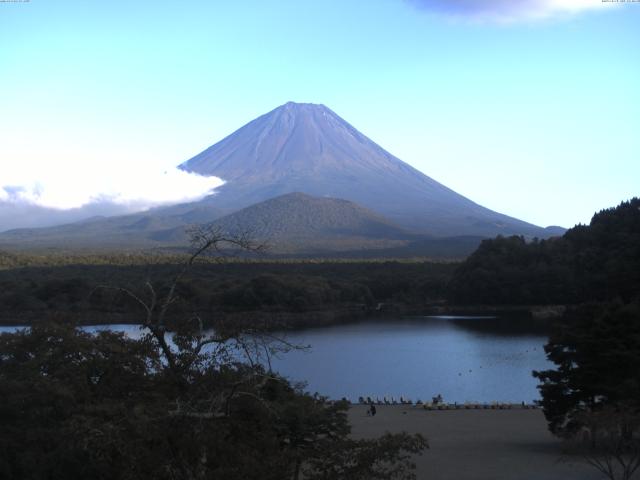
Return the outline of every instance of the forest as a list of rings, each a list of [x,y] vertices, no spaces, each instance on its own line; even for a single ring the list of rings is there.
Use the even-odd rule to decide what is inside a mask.
[[[447,301],[458,304],[521,305],[566,305],[565,313],[554,321],[545,352],[555,368],[533,373],[540,381],[541,402],[550,430],[555,434],[571,440],[585,434],[592,440],[584,455],[593,466],[610,479],[631,478],[640,466],[640,338],[640,198],[634,198],[613,208],[602,210],[594,215],[589,225],[577,225],[558,238],[528,241],[521,237],[497,238],[483,241],[479,248],[456,269],[447,286]]]
[[[362,315],[375,313],[380,303],[399,312],[417,309],[427,304],[442,301],[447,283],[456,265],[452,263],[393,261],[362,262],[342,261],[243,261],[237,259],[223,262],[203,261],[195,265],[188,276],[178,285],[181,300],[173,312],[176,316],[195,311],[205,318],[215,315],[239,319],[260,317],[291,323],[293,328],[311,322],[320,323],[355,319]],[[162,285],[168,283],[180,264],[181,257],[147,258],[147,265],[142,257],[129,264],[117,264],[117,259],[96,257],[91,264],[44,265],[23,267],[0,270],[0,301],[3,306],[0,321],[6,325],[25,324],[54,312],[63,313],[81,323],[139,323],[137,306],[116,290],[97,287],[104,286],[126,286],[135,290],[150,280]],[[49,262],[61,261],[54,257]]]
[[[435,305],[566,305],[566,313],[554,321],[545,352],[555,368],[533,373],[540,380],[541,405],[552,433],[570,439],[588,431],[594,445],[585,453],[606,476],[607,462],[616,460],[629,478],[640,466],[640,203],[637,198],[595,214],[590,225],[577,225],[562,237],[545,240],[500,237],[486,241],[463,263],[415,261],[220,261],[197,250],[193,257],[112,258],[98,257],[78,262],[54,257],[30,258],[4,254],[0,282],[4,324],[31,324],[30,330],[0,335],[0,477],[12,479],[115,478],[223,478],[414,479],[411,458],[429,446],[421,436],[389,435],[372,440],[351,440],[346,415],[348,404],[310,395],[265,367],[258,356],[297,347],[273,337],[273,330],[328,322],[351,321],[365,315],[407,312]],[[141,323],[144,334],[138,341],[110,331],[90,335],[75,327],[80,323]],[[175,346],[167,346],[169,331]]]
[[[447,298],[450,303],[457,304],[523,305],[578,304],[588,301],[602,301],[618,298],[627,302],[638,296],[640,289],[640,199],[634,198],[615,207],[603,210],[594,215],[589,225],[578,225],[566,232],[563,236],[549,239],[528,241],[522,237],[500,237],[483,241],[477,250],[458,267],[447,286]]]
[[[135,340],[111,331],[91,335],[78,328],[69,312],[52,306],[55,315],[43,315],[28,328],[0,336],[0,477],[10,479],[200,479],[208,478],[243,479],[414,479],[412,455],[420,454],[428,445],[422,435],[388,434],[372,440],[355,440],[349,437],[350,429],[346,414],[348,403],[309,394],[271,370],[269,358],[275,353],[297,348],[257,324],[226,323],[218,316],[206,327],[198,312],[173,307],[189,305],[188,291],[182,286],[200,256],[226,242],[250,246],[240,239],[226,240],[215,230],[206,230],[193,237],[193,254],[180,265],[173,265],[161,280],[147,278],[142,285],[112,284],[97,285],[94,293],[113,291],[122,296],[114,300],[115,304],[127,299],[138,309],[142,336]],[[65,305],[81,298],[83,285],[72,281],[55,285]],[[48,290],[44,298],[55,298]]]

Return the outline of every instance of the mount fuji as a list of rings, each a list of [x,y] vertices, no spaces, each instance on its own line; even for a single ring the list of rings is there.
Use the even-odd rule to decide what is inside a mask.
[[[493,211],[479,205],[441,184],[392,155],[356,129],[324,105],[289,102],[257,118],[181,165],[182,169],[202,175],[219,177],[227,182],[217,190],[214,202],[217,208],[233,211],[280,195],[297,192],[319,197],[339,198],[354,202],[382,215],[401,226],[419,233],[435,236],[449,236],[470,235],[489,236],[518,234],[528,236],[548,237],[550,233],[540,227]]]
[[[391,255],[417,254],[467,255],[484,238],[499,235],[520,235],[543,238],[561,234],[564,230],[559,227],[543,228],[488,209],[455,192],[397,158],[365,136],[327,107],[315,104],[289,102],[259,117],[179,166],[183,170],[206,176],[217,176],[226,182],[212,194],[197,202],[158,208],[132,215],[94,218],[75,223],[45,228],[11,230],[0,235],[0,246],[83,248],[139,248],[163,246],[185,246],[188,241],[184,228],[189,225],[216,222],[220,227],[237,231],[252,231],[276,243],[274,251],[293,252],[297,254],[346,251],[385,250]]]

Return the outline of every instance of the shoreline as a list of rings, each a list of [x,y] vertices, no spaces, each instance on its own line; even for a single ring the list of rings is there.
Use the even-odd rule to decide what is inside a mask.
[[[563,442],[549,432],[541,409],[505,409],[471,410],[459,409],[439,411],[432,411],[409,405],[383,405],[377,406],[377,413],[374,418],[366,415],[367,405],[352,405],[347,413],[352,427],[352,437],[356,439],[377,437],[386,433],[398,433],[405,431],[411,434],[420,433],[427,439],[430,448],[412,459],[416,464],[416,480],[597,480],[601,478],[595,470],[582,461],[581,457],[568,455],[564,450]]]
[[[415,402],[407,401],[406,402],[391,400],[378,400],[352,402],[347,399],[340,399],[349,402],[349,407],[368,407],[371,405],[379,406],[400,407],[408,409],[420,409],[428,411],[474,410],[521,410],[542,409],[536,402],[531,403],[521,402],[504,402],[500,401],[480,402],[472,402],[472,401],[461,403],[456,402],[452,403]],[[334,402],[340,400],[330,400]]]
[[[454,316],[483,315],[498,317],[496,319],[512,323],[523,320],[539,326],[547,326],[554,319],[560,317],[565,310],[565,306],[551,305],[528,306],[524,305],[498,306],[478,305],[474,306],[438,305],[429,304],[421,305],[398,304],[386,303],[374,307],[359,305],[346,305],[327,308],[301,311],[280,310],[232,311],[223,311],[205,312],[210,316],[214,317],[218,320],[237,322],[240,326],[258,323],[269,326],[269,330],[292,330],[349,324],[364,321],[384,321],[401,317]],[[124,324],[131,325],[139,324],[139,314],[120,312],[64,312],[65,317],[83,326]],[[0,316],[0,326],[27,326],[51,316],[51,312],[37,310],[21,312],[15,316],[8,312]],[[506,314],[512,318],[502,318]]]

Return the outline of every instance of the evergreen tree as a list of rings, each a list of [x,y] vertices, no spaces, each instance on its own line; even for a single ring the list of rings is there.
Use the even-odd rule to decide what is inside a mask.
[[[558,368],[534,373],[541,381],[540,389],[543,409],[551,431],[559,435],[571,436],[587,424],[586,420],[593,412],[618,410],[626,415],[640,412],[640,304],[615,302],[610,304],[588,304],[569,310],[555,328],[545,348],[548,357]],[[628,426],[620,425],[620,431],[628,430]]]

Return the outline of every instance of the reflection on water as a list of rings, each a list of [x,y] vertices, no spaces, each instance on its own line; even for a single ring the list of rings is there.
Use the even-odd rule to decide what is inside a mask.
[[[483,317],[482,321],[476,321],[477,317],[452,317],[450,320],[456,325],[462,328],[475,331],[493,334],[499,336],[517,336],[521,335],[528,336],[538,336],[547,337],[550,329],[550,323],[547,321],[533,320],[527,317],[513,315],[504,317]],[[430,317],[433,318],[442,318],[440,317]]]
[[[372,321],[282,333],[288,341],[300,345],[312,345],[309,351],[293,351],[272,360],[273,369],[295,381],[306,381],[310,392],[318,392],[331,398],[347,397],[355,401],[360,396],[389,396],[428,399],[439,393],[448,402],[478,401],[529,402],[539,397],[531,371],[549,368],[551,364],[546,360],[543,348],[546,338],[539,328],[515,319],[491,317],[475,317],[431,316]],[[88,331],[109,329],[125,332],[136,339],[141,333],[139,327],[130,325],[84,327]],[[0,331],[15,331],[16,327],[0,327]]]
[[[520,324],[515,333],[495,332],[498,324],[509,320],[492,318],[423,317],[361,323],[290,333],[287,337],[291,342],[312,345],[312,352],[291,352],[274,362],[274,368],[294,380],[307,380],[309,392],[317,391],[332,398],[348,397],[355,401],[360,396],[389,396],[428,399],[439,393],[449,402],[479,401],[530,402],[539,397],[531,371],[549,368],[543,348],[547,336],[539,333],[526,333],[526,325]]]

